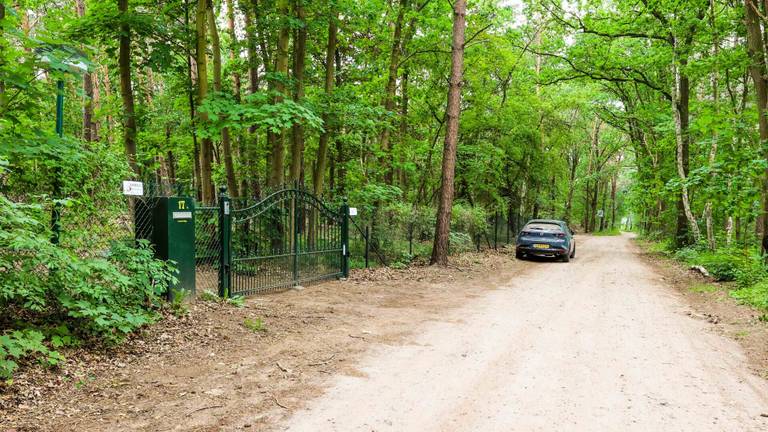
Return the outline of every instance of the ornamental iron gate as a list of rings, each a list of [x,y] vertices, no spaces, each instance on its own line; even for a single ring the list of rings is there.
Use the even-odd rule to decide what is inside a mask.
[[[224,193],[220,194],[219,207],[201,207],[197,216],[199,226],[196,234],[198,289],[203,284],[210,289],[213,278],[217,278],[218,291],[221,296],[246,295],[274,291],[334,278],[347,277],[349,250],[348,246],[349,210],[345,200],[339,212],[329,208],[310,192],[296,185],[275,192],[253,205],[240,209],[232,209],[230,200]]]

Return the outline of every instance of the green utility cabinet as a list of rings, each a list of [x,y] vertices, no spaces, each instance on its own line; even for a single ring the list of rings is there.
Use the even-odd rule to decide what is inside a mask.
[[[174,292],[182,290],[192,296],[195,292],[195,218],[194,200],[189,197],[161,197],[152,200],[151,205],[145,202],[136,206],[136,217],[138,221],[141,216],[146,220],[151,220],[151,229],[145,229],[140,233],[137,229],[137,237],[148,239],[153,244],[155,251],[155,256],[159,259],[172,261],[174,266],[179,271],[176,275],[178,282],[169,288],[168,296],[171,300]]]

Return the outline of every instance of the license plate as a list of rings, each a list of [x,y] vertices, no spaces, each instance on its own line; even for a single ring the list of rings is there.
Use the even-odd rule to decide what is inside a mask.
[[[533,244],[534,248],[543,249],[547,249],[551,246],[547,244]]]

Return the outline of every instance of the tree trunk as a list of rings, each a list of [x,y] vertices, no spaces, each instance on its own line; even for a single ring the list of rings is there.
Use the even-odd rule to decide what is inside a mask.
[[[567,223],[571,223],[574,190],[575,191],[576,172],[578,165],[580,156],[578,147],[575,147],[570,150],[568,155],[569,173],[568,191],[564,215],[564,221]]]
[[[211,40],[213,64],[213,81],[214,91],[218,92],[222,92],[222,62],[220,40],[216,24],[216,18],[213,9],[209,8],[207,14]],[[228,189],[230,196],[237,198],[239,196],[238,185],[235,176],[233,159],[230,136],[228,128],[223,128],[221,132],[222,140],[222,150]]]
[[[95,125],[93,122],[93,105],[94,85],[92,76],[90,72],[86,71],[83,75],[83,89],[84,93],[83,116],[83,139],[88,142],[91,142],[95,140]],[[76,8],[78,17],[83,18],[85,15],[85,0],[76,0]]]
[[[688,169],[688,140],[688,113],[689,83],[688,78],[681,74],[680,67],[684,62],[678,65],[676,54],[673,59],[674,82],[672,88],[672,106],[674,117],[676,145],[677,149],[676,154],[678,175],[682,184],[682,189],[678,209],[682,206],[682,213],[678,211],[678,222],[676,234],[678,248],[688,243],[687,232],[684,226],[680,226],[680,214],[687,220],[693,235],[695,244],[700,241],[700,232],[698,224],[691,210],[687,181]],[[675,43],[674,49],[678,48]]]
[[[612,231],[615,227],[616,211],[616,203],[617,181],[617,174],[614,173],[611,179],[611,222],[610,227]]]
[[[409,6],[409,0],[400,0],[398,14],[394,24],[394,29],[388,71],[388,76],[383,104],[384,108],[387,113],[393,113],[395,106],[395,97],[399,63],[402,51],[401,43],[404,15]],[[386,124],[381,132],[379,141],[381,150],[384,154],[384,169],[385,181],[388,185],[392,183],[392,168],[390,136],[390,130],[391,124]]]
[[[119,56],[118,60],[119,68],[121,94],[123,106],[124,146],[129,165],[134,173],[138,176],[139,172],[136,157],[137,150],[136,143],[136,123],[134,101],[131,79],[131,30],[126,18],[120,26],[119,47]],[[128,11],[128,0],[118,0],[118,9],[122,15],[127,15]]]
[[[466,14],[466,0],[455,0],[453,6],[453,35],[451,61],[451,72],[446,111],[446,133],[444,143],[440,197],[436,221],[435,236],[431,260],[431,264],[447,265],[451,216],[454,188],[454,180],[459,123],[462,80]]]
[[[258,145],[258,131],[255,125],[249,126],[249,134],[246,145],[241,148],[245,175],[241,175],[242,182],[241,187],[242,196],[249,196],[258,197],[260,193],[258,177],[258,155],[257,151]],[[258,46],[258,35],[253,20],[255,14],[256,2],[250,1],[250,8],[248,4],[240,5],[244,12],[245,28],[247,43],[248,71],[248,86],[250,95],[258,92],[259,82],[258,69],[259,65],[257,48]],[[269,63],[265,63],[264,65],[265,69]]]
[[[712,92],[714,115],[715,119],[719,119],[719,101],[718,74],[719,64],[718,60],[719,50],[719,41],[717,33],[717,28],[715,24],[716,13],[714,0],[710,0],[710,24],[713,34],[713,57],[715,61],[712,74]],[[704,215],[706,228],[706,233],[708,248],[713,251],[716,249],[712,212],[712,203],[709,199],[705,205]],[[710,148],[708,163],[710,168],[714,167],[719,137],[716,125],[712,130],[712,140]],[[713,174],[710,180],[714,181],[716,177]]]
[[[408,141],[408,120],[409,98],[409,69],[406,67],[402,75],[401,86],[401,109],[400,116],[399,141],[401,150],[400,161],[401,167],[405,162],[404,157],[405,157],[403,149],[405,149]],[[400,187],[403,191],[404,195],[409,188],[408,177],[403,169],[398,169],[398,176]]]
[[[196,57],[198,93],[197,104],[200,105],[207,96],[208,90],[207,55],[207,30],[208,0],[198,0],[196,18],[196,35],[197,59]],[[212,169],[213,145],[210,138],[203,138],[201,142],[200,152],[201,188],[202,203],[209,204],[215,200],[215,192],[212,180]],[[198,111],[199,117],[199,122],[204,123],[208,121],[207,114]]]
[[[301,23],[295,34],[294,59],[294,66],[293,70],[295,87],[294,98],[295,102],[300,103],[304,97],[304,77],[306,50],[307,32],[307,23],[303,4],[304,0],[295,0],[295,7],[296,19]],[[291,158],[290,177],[292,181],[298,181],[302,176],[304,159],[303,158],[305,144],[304,129],[301,124],[297,123],[292,126],[292,139]]]
[[[234,0],[226,0],[227,10],[227,19],[228,33],[230,37],[230,62],[235,66],[240,54],[240,43],[237,37],[235,21],[235,11]],[[242,85],[240,72],[238,67],[233,67],[232,76],[232,82],[234,98],[239,104],[242,100],[241,91]],[[243,166],[244,149],[243,148],[243,137],[241,133],[237,133],[234,138],[233,151],[233,158],[235,155],[240,163],[239,167]],[[247,189],[238,185],[238,197],[247,194]],[[244,177],[242,167],[238,173],[241,180],[241,185],[245,184]]]
[[[761,29],[760,20],[757,10],[758,5],[752,0],[745,0],[745,21],[747,32],[747,46],[750,59],[749,71],[754,83],[758,113],[760,142],[764,158],[768,157],[768,150],[765,145],[768,141],[768,120],[766,112],[766,105],[768,105],[768,75],[766,71],[765,52],[763,41],[763,33]],[[763,224],[762,228],[761,251],[768,258],[766,247],[768,243],[768,168],[766,168],[762,181],[763,208],[761,214]]]
[[[317,156],[313,176],[313,187],[315,195],[321,195],[323,188],[323,178],[325,173],[327,160],[328,145],[331,135],[330,121],[335,74],[335,64],[337,37],[337,12],[334,11],[329,18],[328,39],[326,54],[325,93],[327,105],[323,114],[324,130],[320,136]],[[337,142],[337,147],[341,146]]]
[[[0,114],[4,114],[6,102],[5,88],[5,84],[4,80],[0,79]],[[0,53],[4,52],[5,47],[8,43],[4,36],[3,27],[0,27]],[[0,21],[4,20],[6,15],[5,6],[4,2],[0,0]],[[0,55],[0,70],[4,70],[5,64],[5,57],[2,55]]]
[[[269,186],[274,187],[280,185],[284,182],[284,161],[285,157],[284,138],[284,132],[276,133],[269,130],[268,135],[268,144],[271,148],[270,163]],[[288,74],[288,62],[289,58],[288,47],[290,35],[290,27],[284,23],[279,30],[274,72],[283,78],[287,78]],[[283,81],[279,79],[274,81],[274,89],[282,96],[276,96],[274,102],[277,103],[282,102],[285,91],[285,85]],[[289,18],[289,5],[288,0],[277,0],[277,7],[278,13],[285,18]]]
[[[230,60],[233,64],[239,59],[239,43],[237,36],[235,22],[235,17],[234,0],[226,0],[227,10],[227,16],[228,32],[231,40],[230,43]],[[234,95],[237,102],[241,102],[241,76],[238,68],[234,67],[232,73],[232,82]]]

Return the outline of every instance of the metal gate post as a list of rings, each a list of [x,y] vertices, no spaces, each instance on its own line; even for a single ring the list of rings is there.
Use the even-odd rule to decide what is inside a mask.
[[[341,237],[342,245],[341,268],[341,273],[343,278],[347,278],[349,275],[349,208],[347,198],[344,197],[340,212],[341,214]]]
[[[369,234],[370,236],[369,230],[369,226],[366,225],[365,230],[365,250],[364,254],[365,262],[365,268],[368,269],[369,267]]]
[[[292,227],[293,249],[293,283],[292,281],[293,286],[297,286],[299,279],[299,224],[300,220],[299,209],[301,192],[299,191],[298,186],[294,183],[296,190],[293,197],[292,203],[293,217]]]
[[[231,280],[231,201],[226,192],[226,187],[221,187],[219,197],[219,241],[220,245],[219,264],[219,297],[228,298],[230,294]]]

